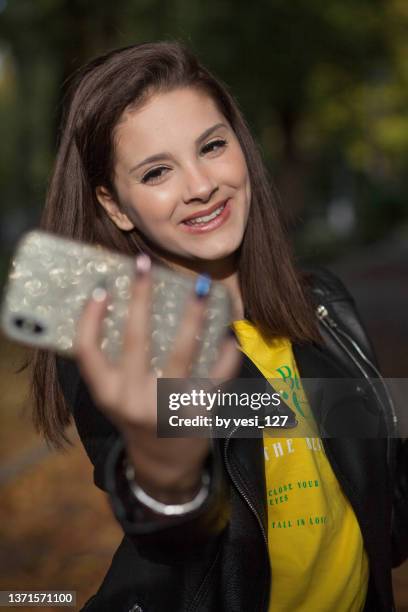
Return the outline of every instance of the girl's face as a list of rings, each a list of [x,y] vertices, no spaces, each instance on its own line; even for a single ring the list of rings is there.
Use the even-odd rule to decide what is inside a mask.
[[[118,201],[103,187],[97,188],[97,197],[113,221],[124,231],[136,228],[168,254],[168,259],[187,259],[194,268],[194,261],[199,269],[199,260],[224,260],[236,252],[242,241],[250,209],[251,189],[247,166],[241,147],[232,129],[209,96],[193,88],[181,88],[165,93],[153,94],[146,104],[136,111],[126,111],[115,131],[115,184]]]

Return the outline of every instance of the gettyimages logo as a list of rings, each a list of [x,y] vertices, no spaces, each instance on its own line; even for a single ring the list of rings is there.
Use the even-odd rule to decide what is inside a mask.
[[[216,385],[217,381],[206,379],[159,379],[157,389],[158,437],[228,437],[233,429],[236,437],[286,436],[295,437],[315,436],[321,438],[380,438],[408,436],[408,415],[405,409],[408,386],[408,379],[390,379],[386,381],[388,396],[384,391],[384,381],[376,379],[301,379],[293,377],[289,369],[279,373],[281,378],[272,380],[258,379],[237,379]],[[393,401],[389,401],[388,395],[392,395]]]

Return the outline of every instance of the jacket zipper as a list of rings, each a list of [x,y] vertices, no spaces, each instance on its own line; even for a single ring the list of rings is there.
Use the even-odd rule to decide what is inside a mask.
[[[228,474],[237,490],[251,510],[255,517],[259,525],[262,534],[265,547],[265,551],[268,558],[269,556],[268,551],[268,547],[267,536],[265,530],[263,526],[262,520],[253,504],[242,488],[241,488],[234,475],[228,457],[228,451],[229,443],[232,437],[239,427],[240,426],[235,426],[227,436],[226,441],[224,448],[224,461],[226,468]],[[189,609],[190,611],[196,610],[196,596],[192,605]],[[212,570],[212,566],[209,570],[208,574],[210,574]],[[262,607],[265,608],[265,605]]]
[[[381,408],[388,429],[387,462],[391,478],[393,478],[394,468],[394,458],[392,452],[391,438],[397,435],[398,418],[395,411],[394,403],[386,384],[380,372],[372,362],[365,354],[358,344],[348,333],[341,329],[337,323],[329,314],[327,307],[321,304],[316,307],[316,315],[324,327],[349,357],[360,371],[369,384]],[[348,347],[344,343],[340,335],[348,340],[351,345],[364,361],[372,368],[373,372],[377,375],[386,395],[389,408],[389,412],[380,397],[369,375],[360,362]]]
[[[264,528],[261,518],[255,507],[244,490],[241,487],[234,476],[232,468],[229,462],[228,453],[229,444],[232,437],[239,427],[240,426],[235,426],[227,436],[226,441],[224,448],[224,460],[227,472],[233,483],[235,487],[250,509],[254,515],[259,525],[263,538],[265,548],[264,549],[267,559],[269,559],[268,544],[267,535]],[[263,602],[262,608],[265,609],[265,601],[266,593],[264,593]]]
[[[372,383],[370,377],[362,365],[348,347],[343,342],[339,335],[347,339],[359,355],[371,368],[381,382],[388,401],[391,414],[391,435],[395,435],[398,422],[398,418],[395,411],[393,400],[381,374],[371,360],[367,357],[358,344],[348,333],[341,329],[334,319],[330,316],[326,306],[320,304],[316,309],[316,314],[318,318],[327,330],[346,353],[361,372],[370,385],[383,411],[386,422],[390,423],[390,417],[375,387]]]

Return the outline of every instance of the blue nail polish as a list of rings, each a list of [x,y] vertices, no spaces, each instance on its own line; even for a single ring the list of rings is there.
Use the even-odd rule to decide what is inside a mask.
[[[198,298],[202,298],[206,297],[209,293],[211,285],[211,278],[206,274],[201,274],[197,279],[195,286],[195,291],[196,295]]]

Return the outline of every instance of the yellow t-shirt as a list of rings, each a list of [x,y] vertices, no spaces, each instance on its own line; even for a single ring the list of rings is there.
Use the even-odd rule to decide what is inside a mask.
[[[276,388],[276,381],[280,379],[279,391],[285,393],[284,400],[295,413],[299,424],[295,430],[287,430],[287,437],[270,437],[264,432],[265,471],[268,509],[268,544],[272,575],[272,588],[269,612],[359,612],[363,609],[367,591],[369,570],[361,533],[355,514],[340,487],[325,454],[322,442],[316,435],[313,417],[302,388],[290,341],[282,338],[267,342],[250,322],[242,320],[233,324],[243,351]]]

